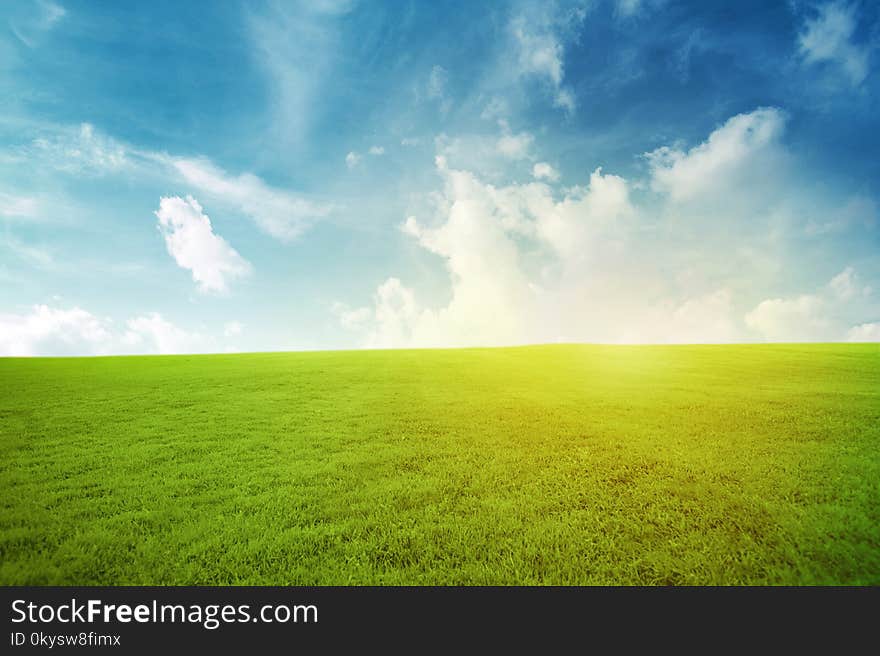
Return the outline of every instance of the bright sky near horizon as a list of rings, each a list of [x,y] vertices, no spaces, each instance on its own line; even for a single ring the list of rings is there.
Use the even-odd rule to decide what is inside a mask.
[[[19,0],[0,7],[0,355],[78,355],[525,344],[550,342],[675,343],[779,341],[880,341],[880,4],[864,1],[753,1],[596,0],[585,2],[367,2],[363,1],[95,3],[69,0]]]

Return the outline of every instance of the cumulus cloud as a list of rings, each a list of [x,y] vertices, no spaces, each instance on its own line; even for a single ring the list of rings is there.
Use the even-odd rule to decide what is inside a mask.
[[[351,151],[346,155],[345,160],[346,165],[349,169],[353,169],[361,160],[361,156],[357,153],[353,151]]]
[[[787,116],[778,108],[759,108],[751,112],[736,115],[710,134],[706,141],[686,151],[673,147],[665,146],[645,154],[649,164],[651,175],[651,187],[656,191],[666,193],[675,201],[683,201],[714,191],[738,174],[751,171],[754,160],[776,144],[784,129]]]
[[[498,152],[505,157],[512,159],[522,159],[527,157],[531,146],[534,140],[533,136],[527,132],[522,132],[518,134],[505,134],[498,139],[497,146]]]
[[[120,325],[108,318],[98,316],[79,307],[66,309],[40,304],[21,314],[0,314],[0,356],[53,356],[190,353],[217,351],[219,342],[214,337],[197,332],[190,332],[175,325],[157,313],[147,313],[131,318]]]
[[[513,344],[546,340],[541,311],[542,288],[528,271],[519,241],[525,239],[565,266],[577,266],[591,251],[593,237],[632,212],[624,179],[595,170],[587,186],[572,188],[557,201],[548,185],[536,183],[498,187],[486,183],[470,172],[450,168],[444,158],[437,156],[437,172],[445,182],[440,215],[434,225],[426,224],[411,216],[400,227],[424,249],[442,258],[450,277],[451,299],[445,307],[431,308],[419,302],[413,290],[393,276],[378,287],[371,306],[360,308],[337,307],[335,312],[344,326],[364,333],[366,346],[456,346],[480,344]]]
[[[448,298],[438,303],[427,300],[404,277],[389,275],[363,307],[336,306],[333,310],[344,327],[361,335],[363,346],[464,346],[566,341],[616,343],[717,343],[760,340],[778,341],[839,340],[871,331],[855,329],[873,319],[870,288],[847,266],[820,288],[809,293],[767,298],[751,283],[750,272],[771,267],[754,280],[782,274],[780,260],[774,255],[764,219],[739,227],[739,235],[720,234],[706,216],[739,216],[741,207],[767,208],[753,196],[764,177],[778,196],[786,194],[788,179],[765,174],[785,151],[778,139],[784,124],[783,112],[770,108],[734,116],[691,150],[674,147],[652,155],[649,181],[660,194],[646,202],[644,194],[633,194],[633,188],[645,186],[596,168],[582,185],[558,186],[559,173],[544,161],[532,165],[532,181],[495,185],[496,176],[453,165],[448,156],[457,153],[456,141],[437,140],[436,168],[443,190],[431,194],[425,210],[406,218],[400,229],[428,253],[440,258],[448,277]],[[704,204],[682,204],[708,195],[719,204],[707,215]],[[731,203],[737,195],[753,198],[752,206]],[[727,187],[719,187],[712,175],[727,178]],[[769,247],[762,251],[750,237]]]
[[[190,270],[193,278],[201,292],[226,292],[230,280],[248,274],[251,270],[250,264],[221,237],[215,233],[209,218],[194,198],[188,195],[185,199],[178,197],[161,197],[159,210],[155,212],[159,229],[165,240],[167,250],[181,268]]]
[[[859,86],[868,75],[870,50],[867,45],[856,44],[852,39],[857,26],[857,5],[840,2],[830,2],[819,7],[818,14],[805,22],[803,31],[799,35],[799,51],[804,61],[809,64],[818,64],[825,63],[837,67],[847,79],[852,86]]]
[[[538,162],[533,166],[532,173],[533,177],[539,180],[543,179],[552,182],[556,182],[559,178],[559,174],[549,163],[543,162]]]
[[[384,147],[380,146],[375,146],[375,145],[370,147],[369,154],[375,156],[379,156],[384,155],[385,151]]]
[[[172,159],[172,165],[185,181],[214,200],[235,208],[253,220],[260,229],[271,236],[284,241],[289,241],[300,235],[312,222],[327,215],[332,209],[331,205],[310,200],[295,193],[271,187],[258,177],[248,172],[237,176],[230,175],[206,159]]]
[[[847,341],[852,342],[880,342],[880,322],[871,322],[855,326],[850,329],[847,334]]]
[[[766,341],[837,341],[850,339],[853,334],[858,334],[858,327],[851,329],[847,322],[850,306],[871,295],[871,288],[861,283],[853,267],[847,267],[817,291],[789,297],[773,298],[762,301],[745,316],[745,324]]]
[[[746,325],[769,341],[821,341],[829,338],[834,329],[827,314],[827,303],[821,296],[813,294],[803,294],[792,298],[777,298],[764,300],[745,316]]]
[[[77,307],[67,310],[52,308],[46,305],[35,305],[28,314],[0,314],[0,356],[71,355],[81,353],[103,353],[111,339],[109,320],[99,318]]]
[[[653,304],[647,304],[644,309],[634,315],[635,321],[622,321],[619,328],[619,337],[613,341],[620,343],[677,343],[681,344],[724,343],[735,341],[742,335],[734,310],[731,290],[722,288],[711,292],[690,297],[680,300],[662,300]]]
[[[122,335],[118,349],[123,352],[127,351],[134,352],[165,354],[210,352],[217,350],[215,341],[197,332],[189,332],[180,328],[164,318],[158,313],[152,312],[130,319],[126,323],[126,329]]]

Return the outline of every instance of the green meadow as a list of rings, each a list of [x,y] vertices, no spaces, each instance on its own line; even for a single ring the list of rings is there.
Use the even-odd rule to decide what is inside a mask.
[[[880,584],[880,344],[855,345],[607,346],[567,345],[488,349],[369,351],[144,357],[0,359],[0,584],[539,584]]]

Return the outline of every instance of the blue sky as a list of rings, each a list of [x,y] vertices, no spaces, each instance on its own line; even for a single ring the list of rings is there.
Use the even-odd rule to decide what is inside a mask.
[[[65,0],[19,0],[0,7],[0,355],[48,355],[484,345],[556,342],[659,343],[794,341],[880,341],[880,85],[877,73],[880,7],[870,2],[678,2],[658,0],[596,0],[592,2],[206,2],[96,3]]]

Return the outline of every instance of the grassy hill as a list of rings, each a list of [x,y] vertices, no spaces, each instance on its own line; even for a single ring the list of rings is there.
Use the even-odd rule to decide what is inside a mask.
[[[543,346],[516,348],[55,359],[0,359],[0,584],[880,584],[880,345],[767,345],[668,347]]]

